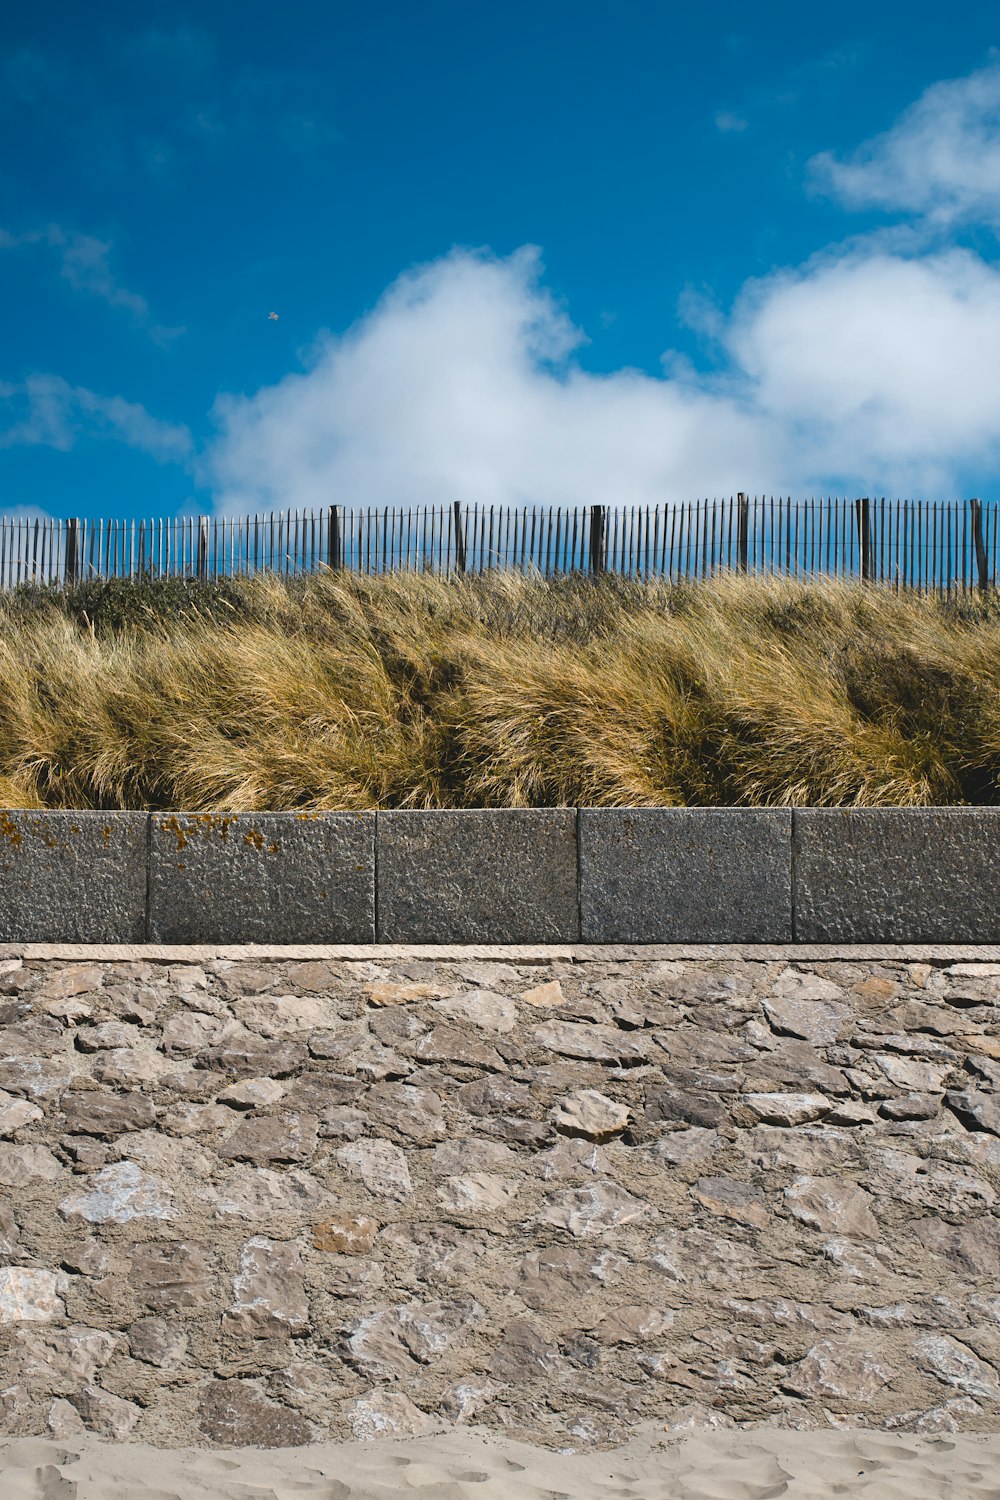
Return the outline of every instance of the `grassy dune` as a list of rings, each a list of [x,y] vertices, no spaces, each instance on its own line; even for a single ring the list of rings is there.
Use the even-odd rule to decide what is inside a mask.
[[[0,597],[0,806],[221,810],[568,805],[928,805],[1000,802],[1000,607],[971,600],[959,606],[860,586],[730,578],[685,587],[568,578],[551,582],[500,574],[461,582],[417,575],[152,584],[102,583],[63,592],[25,588]]]

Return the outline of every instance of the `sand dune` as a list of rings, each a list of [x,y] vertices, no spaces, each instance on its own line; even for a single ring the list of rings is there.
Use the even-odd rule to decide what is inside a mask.
[[[0,1446],[0,1492],[5,1500],[405,1500],[679,1500],[816,1500],[861,1496],[869,1500],[973,1500],[1000,1497],[1000,1435],[903,1435],[854,1430],[791,1431],[761,1428],[738,1431],[696,1431],[678,1435],[646,1430],[625,1447],[608,1452],[554,1452],[471,1430],[407,1440],[322,1445],[284,1450],[161,1450],[139,1445],[21,1439]]]

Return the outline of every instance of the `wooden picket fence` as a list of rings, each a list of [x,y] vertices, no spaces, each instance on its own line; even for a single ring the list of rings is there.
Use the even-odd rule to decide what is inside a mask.
[[[286,575],[345,568],[368,573],[405,569],[454,574],[509,568],[548,576],[574,572],[674,579],[705,578],[721,570],[854,578],[925,591],[955,592],[993,589],[997,575],[998,504],[978,500],[935,502],[842,498],[798,500],[740,494],[729,499],[643,507],[505,507],[449,506],[353,510],[338,505],[314,511],[284,511],[246,517],[192,517],[170,520],[0,519],[0,588],[27,583],[73,583],[90,578],[216,578],[270,571]]]

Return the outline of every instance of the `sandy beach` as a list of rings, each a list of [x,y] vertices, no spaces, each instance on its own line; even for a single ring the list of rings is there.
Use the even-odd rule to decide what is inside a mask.
[[[511,1441],[484,1431],[470,1430],[414,1439],[316,1445],[292,1449],[162,1450],[144,1445],[22,1439],[0,1446],[0,1491],[6,1500],[308,1500],[386,1500],[415,1495],[432,1500],[708,1500],[823,1500],[846,1496],[878,1500],[962,1500],[1000,1496],[1000,1436],[888,1434],[857,1429],[798,1432],[772,1428],[735,1431],[703,1430],[665,1436],[659,1428],[641,1432],[627,1446],[606,1452],[560,1452]]]

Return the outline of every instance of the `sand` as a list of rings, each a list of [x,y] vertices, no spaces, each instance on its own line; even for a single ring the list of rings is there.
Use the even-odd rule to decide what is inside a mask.
[[[141,1445],[27,1438],[0,1444],[0,1494],[4,1500],[232,1500],[508,1500],[814,1500],[845,1496],[879,1500],[968,1500],[1000,1496],[1000,1434],[919,1436],[859,1430],[792,1431],[757,1427],[739,1431],[704,1430],[666,1436],[659,1429],[643,1432],[625,1447],[608,1452],[553,1452],[475,1430],[453,1431],[437,1436],[276,1450],[163,1450]]]

